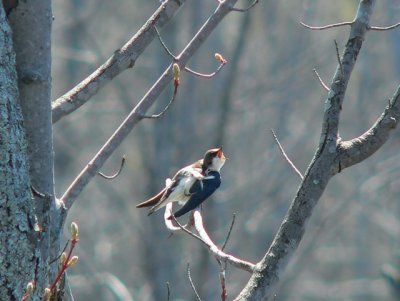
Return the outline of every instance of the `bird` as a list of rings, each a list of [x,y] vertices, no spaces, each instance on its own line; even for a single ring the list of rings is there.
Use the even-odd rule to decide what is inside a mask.
[[[206,151],[203,158],[179,170],[172,179],[166,179],[165,187],[157,194],[149,199],[135,206],[138,208],[148,207],[152,206],[147,214],[149,215],[164,207],[169,203],[177,202],[184,205],[173,215],[177,218],[194,209],[207,199],[221,184],[220,171],[226,160],[226,158],[221,148],[214,148]],[[172,219],[171,215],[168,219]]]

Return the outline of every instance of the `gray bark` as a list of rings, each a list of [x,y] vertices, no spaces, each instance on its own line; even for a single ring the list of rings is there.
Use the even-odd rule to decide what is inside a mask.
[[[19,96],[17,86],[17,79],[15,55],[12,45],[12,33],[8,23],[2,6],[0,4],[0,60],[2,64],[0,72],[0,184],[0,300],[20,300],[24,293],[27,283],[34,280],[38,276],[37,271],[43,268],[43,262],[36,248],[37,230],[33,203],[30,192],[29,167],[27,157],[27,144],[24,131],[22,114],[19,102]]]
[[[235,300],[265,300],[273,295],[274,289],[280,278],[292,255],[299,245],[305,231],[305,226],[331,178],[342,170],[364,160],[374,153],[385,143],[400,117],[399,103],[400,87],[399,87],[382,115],[372,127],[362,135],[349,141],[342,141],[339,132],[339,119],[346,90],[350,77],[363,43],[366,32],[370,29],[370,19],[375,2],[374,0],[361,0],[356,17],[352,23],[349,37],[343,54],[333,79],[328,96],[325,102],[325,108],[319,145],[305,175],[304,179],[275,238],[266,254],[257,265],[256,270],[243,290]]]

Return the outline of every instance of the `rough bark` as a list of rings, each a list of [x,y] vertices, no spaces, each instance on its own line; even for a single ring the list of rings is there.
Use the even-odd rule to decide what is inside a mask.
[[[13,35],[13,43],[16,56],[16,68],[18,80],[15,87],[19,92],[19,97],[23,118],[23,126],[26,133],[27,155],[29,170],[29,178],[26,182],[27,193],[30,194],[31,181],[33,188],[45,197],[36,196],[34,200],[30,200],[29,207],[25,209],[30,211],[35,210],[37,221],[37,228],[29,230],[31,238],[31,253],[37,257],[32,267],[35,273],[26,281],[21,281],[20,285],[25,286],[30,281],[35,281],[36,290],[29,300],[41,299],[44,290],[54,278],[57,271],[57,264],[50,265],[49,262],[58,255],[60,243],[59,239],[62,231],[60,211],[54,196],[53,147],[51,112],[51,29],[52,18],[51,0],[37,2],[27,1],[20,1],[18,5],[9,15],[9,20]],[[8,279],[14,279],[17,275],[8,274]]]
[[[33,202],[30,193],[29,167],[26,153],[27,144],[24,131],[22,114],[18,98],[17,79],[15,55],[12,45],[12,34],[2,6],[0,4],[0,59],[2,63],[0,71],[0,183],[0,300],[20,300],[29,281],[33,281],[41,264],[40,255],[36,248],[36,236],[37,232]]]
[[[297,248],[304,234],[306,224],[331,178],[345,167],[352,165],[367,157],[383,145],[383,141],[378,145],[364,143],[363,149],[355,149],[357,143],[342,143],[339,133],[339,118],[348,82],[364,40],[365,34],[369,28],[369,22],[375,2],[374,0],[361,0],[358,9],[356,17],[352,23],[349,37],[343,54],[333,79],[328,96],[325,102],[325,108],[319,145],[306,173],[303,181],[274,240],[266,254],[257,265],[256,270],[240,294],[235,300],[266,300],[273,295],[275,286],[293,253]],[[389,132],[395,126],[395,118],[386,118],[386,122],[376,122]],[[396,111],[397,92],[387,110],[394,114]],[[346,158],[346,165],[340,165],[340,157],[345,158],[343,153],[356,156],[358,160]],[[370,140],[379,140],[375,135],[367,135],[363,141]],[[380,140],[386,141],[386,137]]]

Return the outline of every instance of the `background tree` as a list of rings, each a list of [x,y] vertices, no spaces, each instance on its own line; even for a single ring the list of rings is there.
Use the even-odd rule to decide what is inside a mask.
[[[236,212],[236,221],[227,250],[254,263],[261,258],[276,232],[300,181],[283,159],[268,129],[274,128],[286,151],[301,171],[305,170],[318,142],[323,104],[327,93],[319,84],[312,70],[314,66],[326,83],[338,63],[333,40],[337,40],[340,52],[344,49],[347,37],[345,28],[311,32],[299,26],[299,20],[318,25],[354,19],[357,2],[339,1],[331,4],[306,1],[288,4],[275,1],[263,1],[246,14],[229,14],[190,61],[190,68],[206,72],[215,70],[214,52],[222,52],[229,63],[213,80],[197,79],[183,73],[176,103],[161,120],[141,122],[117,149],[104,171],[114,170],[121,154],[127,153],[127,167],[113,183],[97,177],[80,195],[77,204],[71,208],[66,224],[72,219],[79,222],[81,239],[76,251],[82,259],[71,272],[71,283],[76,299],[129,300],[158,300],[166,298],[165,282],[170,281],[171,299],[193,295],[186,276],[186,263],[190,261],[193,280],[203,300],[214,300],[220,293],[218,282],[218,267],[199,243],[185,236],[175,235],[170,239],[160,216],[149,218],[133,207],[157,189],[165,177],[173,173],[181,166],[201,156],[204,150],[221,141],[229,159],[223,171],[223,184],[218,194],[204,206],[203,216],[208,229],[217,242],[225,239],[232,213]],[[280,300],[304,299],[355,300],[362,294],[363,300],[394,300],[394,293],[381,273],[396,270],[395,254],[398,249],[399,228],[396,176],[398,172],[396,140],[395,136],[383,149],[365,163],[344,172],[332,179],[308,224],[307,232],[292,259],[275,292]],[[159,1],[122,1],[117,4],[106,1],[90,1],[78,2],[53,1],[53,99],[57,99],[103,63],[158,8]],[[73,178],[92,157],[158,77],[154,70],[164,70],[172,61],[156,41],[135,62],[133,72],[124,72],[110,82],[77,111],[57,121],[54,127],[55,153],[56,195],[61,196]],[[397,29],[389,32],[368,32],[346,93],[340,128],[343,140],[358,136],[374,124],[398,83]],[[187,1],[178,14],[161,32],[169,48],[176,54],[180,52],[205,20],[215,11],[215,1]],[[399,12],[395,1],[377,2],[371,25],[384,25],[398,22]],[[238,296],[250,274],[227,268],[228,299]],[[40,160],[29,163],[33,188],[49,197],[54,196],[54,189],[38,182],[53,180],[50,172],[32,175],[32,170],[41,169]],[[15,287],[11,282],[2,287],[20,297],[35,271],[28,261],[24,270],[12,264],[16,271],[27,271]],[[32,91],[50,79],[31,67],[19,79]],[[26,172],[12,171],[20,176],[27,206],[31,205],[27,180],[27,165],[14,164]],[[60,241],[51,240],[51,235],[44,226],[41,242],[52,241],[51,253],[59,254]],[[46,213],[59,215],[54,198],[52,208],[37,209],[38,227]],[[158,112],[170,100],[168,88],[151,111]],[[38,262],[27,247],[26,253],[31,262],[48,263],[54,255],[42,255]],[[11,24],[23,22],[19,7],[8,16]],[[5,244],[2,235],[1,254],[11,254],[13,244]],[[29,223],[14,222],[38,229],[31,210]],[[56,265],[38,264],[39,269],[56,271]],[[36,154],[48,160],[53,155],[47,149]],[[41,271],[43,284],[54,278]],[[35,106],[27,111],[35,121],[34,112],[43,106]],[[10,232],[15,230],[9,217],[1,219],[8,222]],[[20,226],[23,239],[29,246],[24,227]],[[38,196],[34,204],[49,204]],[[2,179],[19,179],[7,173]],[[8,184],[9,193],[18,191]],[[49,126],[48,118],[39,120]],[[16,139],[24,149],[20,135]],[[26,127],[28,140],[31,127]],[[47,96],[46,111],[51,97]],[[26,15],[38,16],[37,12]]]

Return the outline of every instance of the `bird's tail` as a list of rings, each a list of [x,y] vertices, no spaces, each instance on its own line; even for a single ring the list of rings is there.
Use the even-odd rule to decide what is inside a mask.
[[[154,206],[159,202],[165,191],[165,188],[158,193],[158,194],[147,200],[137,205],[136,208],[142,208],[152,206]]]

